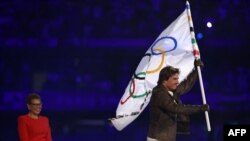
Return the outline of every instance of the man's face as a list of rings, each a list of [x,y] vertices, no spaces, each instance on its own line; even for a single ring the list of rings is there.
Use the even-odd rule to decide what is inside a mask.
[[[169,78],[169,79],[164,81],[163,84],[168,90],[172,90],[172,91],[176,89],[179,83],[179,74],[177,73],[175,74],[170,77]]]

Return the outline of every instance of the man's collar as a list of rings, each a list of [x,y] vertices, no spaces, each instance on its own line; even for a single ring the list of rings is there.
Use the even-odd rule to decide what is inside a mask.
[[[174,95],[172,91],[168,91],[168,92],[173,98]]]

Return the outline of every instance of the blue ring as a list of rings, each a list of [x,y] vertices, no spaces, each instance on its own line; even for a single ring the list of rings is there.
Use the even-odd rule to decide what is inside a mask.
[[[174,43],[174,47],[171,49],[163,52],[166,52],[164,53],[169,52],[175,50],[177,47],[177,42],[175,38],[168,36],[164,36],[166,37],[161,37],[161,38],[155,41],[151,47],[151,48],[152,55],[159,55],[162,53],[155,53],[153,50],[154,46],[160,41],[164,39],[171,39]]]

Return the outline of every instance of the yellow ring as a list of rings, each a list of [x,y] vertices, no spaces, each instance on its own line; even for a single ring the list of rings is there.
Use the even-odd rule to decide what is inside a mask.
[[[156,69],[152,70],[146,71],[147,74],[154,73],[160,70],[162,67],[164,60],[164,51],[163,51],[159,49],[154,49],[157,51],[161,52],[162,56],[161,63],[160,64]]]

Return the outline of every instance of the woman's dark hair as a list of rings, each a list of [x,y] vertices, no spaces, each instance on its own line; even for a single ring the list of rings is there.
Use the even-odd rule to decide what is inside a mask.
[[[162,84],[164,80],[168,80],[171,76],[177,73],[178,75],[180,72],[178,68],[175,68],[171,66],[167,66],[165,67],[160,71],[159,78],[157,83],[158,85]]]
[[[41,100],[41,97],[36,93],[33,93],[29,94],[29,95],[26,100],[27,105],[28,104],[32,104],[31,103],[33,99],[37,99]]]

